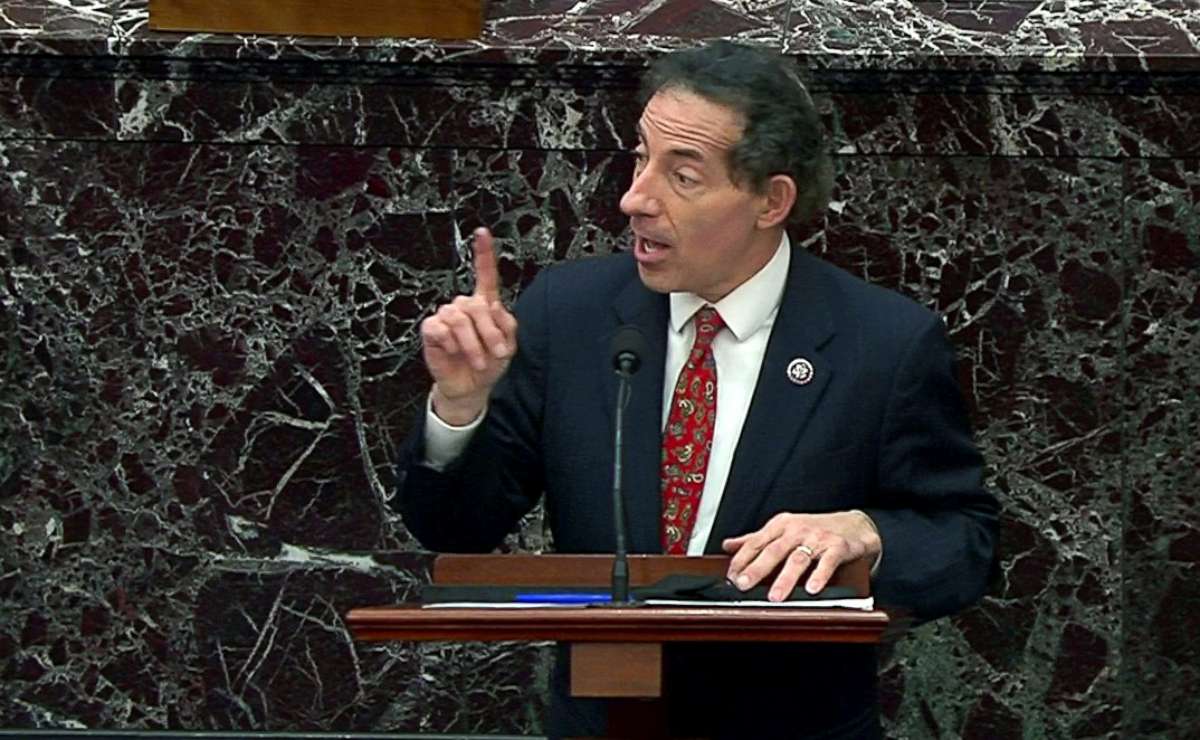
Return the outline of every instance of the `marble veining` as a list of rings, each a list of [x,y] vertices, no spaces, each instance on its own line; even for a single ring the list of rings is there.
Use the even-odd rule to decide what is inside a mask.
[[[481,38],[441,44],[422,40],[283,37],[163,33],[148,29],[148,0],[17,0],[0,12],[0,42],[7,48],[44,52],[54,47],[40,46],[76,37],[104,38],[108,52],[123,55],[255,58],[350,59],[396,61],[502,60],[514,64],[537,60],[638,60],[638,55],[715,37],[738,37],[812,59],[817,66],[878,69],[953,68],[1077,70],[1114,68],[1193,71],[1200,42],[1200,8],[1194,0],[1144,0],[1138,3],[1082,2],[902,2],[898,3],[818,2],[811,0],[520,0],[495,0],[489,4]]]
[[[340,618],[350,607],[412,599],[431,565],[390,508],[396,449],[421,405],[428,380],[418,358],[417,322],[468,283],[464,237],[479,223],[497,232],[505,296],[511,298],[546,264],[624,249],[628,232],[615,205],[630,175],[637,78],[649,54],[724,36],[764,44],[793,56],[810,84],[837,151],[838,183],[829,213],[793,235],[807,250],[942,311],[960,355],[960,378],[1004,513],[998,578],[984,604],[884,647],[881,668],[885,722],[891,737],[1191,737],[1200,723],[1197,607],[1200,374],[1200,8],[1194,0],[868,3],[785,0],[496,0],[480,40],[450,42],[164,34],[147,29],[146,0],[16,0],[0,7],[0,551],[0,727],[537,733],[550,653],[547,645],[354,644]],[[553,541],[536,510],[503,549],[546,551]]]

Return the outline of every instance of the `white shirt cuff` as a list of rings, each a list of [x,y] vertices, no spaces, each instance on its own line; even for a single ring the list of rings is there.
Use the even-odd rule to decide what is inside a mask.
[[[486,407],[476,419],[463,426],[450,425],[437,416],[432,407],[432,393],[427,397],[426,408],[426,420],[424,438],[425,455],[422,464],[440,472],[457,459],[462,453],[486,414]]]

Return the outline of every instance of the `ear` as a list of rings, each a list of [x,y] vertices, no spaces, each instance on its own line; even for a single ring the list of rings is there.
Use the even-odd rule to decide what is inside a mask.
[[[756,224],[761,229],[771,228],[785,223],[797,196],[797,189],[794,181],[789,175],[777,174],[770,177],[765,186],[763,193],[762,204]]]

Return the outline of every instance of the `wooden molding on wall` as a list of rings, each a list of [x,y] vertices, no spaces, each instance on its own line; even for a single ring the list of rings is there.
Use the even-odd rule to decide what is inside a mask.
[[[485,0],[149,0],[149,27],[153,30],[296,35],[427,38],[442,39],[477,38],[481,33]]]

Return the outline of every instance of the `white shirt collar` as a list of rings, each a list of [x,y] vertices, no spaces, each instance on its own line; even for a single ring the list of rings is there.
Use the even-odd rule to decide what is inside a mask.
[[[726,325],[738,341],[743,341],[764,325],[780,305],[790,263],[790,239],[785,231],[774,255],[760,270],[714,305]],[[670,322],[674,331],[681,333],[697,311],[709,303],[697,295],[686,292],[671,292],[670,297]]]

